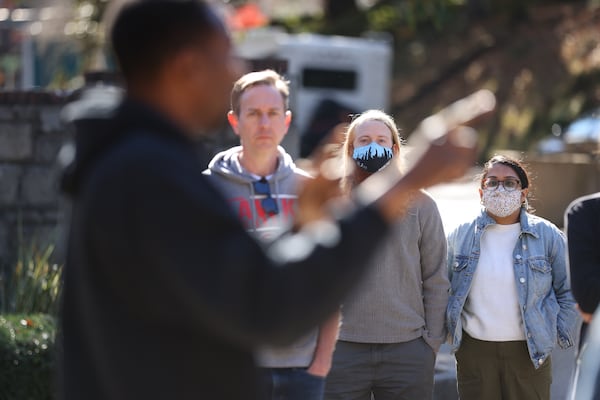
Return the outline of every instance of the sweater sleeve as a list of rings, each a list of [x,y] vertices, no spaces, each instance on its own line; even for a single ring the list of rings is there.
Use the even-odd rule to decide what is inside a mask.
[[[222,197],[205,179],[191,179],[183,174],[176,176],[160,170],[165,164],[142,171],[125,171],[130,176],[127,185],[113,186],[89,213],[93,216],[94,253],[109,269],[115,290],[133,315],[153,323],[176,323],[181,320],[201,331],[211,331],[216,335],[248,347],[269,343],[287,343],[314,326],[336,311],[343,297],[358,280],[370,255],[387,230],[387,225],[374,209],[363,208],[333,223],[314,230],[320,234],[305,231],[281,238],[269,255],[249,236]],[[113,233],[126,238],[122,241],[111,239]]]
[[[600,234],[600,197],[574,202],[568,209],[565,215],[565,225],[567,229],[569,264],[573,294],[582,311],[593,314],[600,302],[600,247],[598,239]]]
[[[436,352],[446,338],[445,317],[449,293],[449,284],[447,272],[447,244],[441,218],[436,203],[428,196],[425,200],[427,206],[420,209],[421,237],[420,252],[423,286],[423,296],[427,334],[425,340]]]

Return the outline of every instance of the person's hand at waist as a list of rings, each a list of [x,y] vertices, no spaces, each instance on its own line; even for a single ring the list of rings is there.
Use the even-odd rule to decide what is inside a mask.
[[[588,324],[591,323],[593,316],[593,314],[582,311],[578,304],[576,304],[576,308],[582,317],[583,321]]]
[[[324,378],[328,375],[332,365],[332,356],[328,360],[323,357],[319,358],[315,358],[307,370],[308,373],[312,375]]]

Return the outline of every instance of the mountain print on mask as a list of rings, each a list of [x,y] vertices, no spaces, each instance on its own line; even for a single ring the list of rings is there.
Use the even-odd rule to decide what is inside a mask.
[[[372,141],[369,145],[364,146],[354,149],[353,158],[358,166],[362,169],[368,172],[373,173],[377,172],[384,168],[389,163],[393,156],[393,153],[391,149],[384,147]]]

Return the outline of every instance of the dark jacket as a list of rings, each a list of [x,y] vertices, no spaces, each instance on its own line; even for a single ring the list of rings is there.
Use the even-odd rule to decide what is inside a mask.
[[[572,292],[581,310],[587,313],[594,313],[600,302],[600,193],[577,199],[569,206],[565,214],[565,226],[567,230],[569,262]]]
[[[206,164],[199,158],[194,146],[176,126],[158,112],[144,105],[127,100],[116,111],[115,116],[101,122],[85,124],[85,131],[77,133],[77,158],[65,177],[65,190],[71,195],[73,205],[61,324],[64,350],[60,385],[65,399],[145,399],[256,399],[258,391],[251,348],[263,343],[287,343],[302,334],[336,310],[344,295],[358,279],[375,246],[388,228],[379,214],[368,207],[347,215],[336,224],[340,236],[328,235],[320,242],[318,236],[302,233],[283,237],[266,253],[247,233],[226,202],[201,173]]]

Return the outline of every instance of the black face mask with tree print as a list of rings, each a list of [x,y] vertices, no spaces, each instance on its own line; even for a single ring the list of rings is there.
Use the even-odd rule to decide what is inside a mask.
[[[368,145],[359,147],[354,149],[353,158],[358,166],[362,169],[370,173],[374,173],[379,171],[386,167],[390,162],[393,156],[393,153],[391,149],[382,146],[375,142],[372,142]]]

